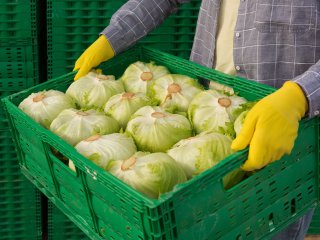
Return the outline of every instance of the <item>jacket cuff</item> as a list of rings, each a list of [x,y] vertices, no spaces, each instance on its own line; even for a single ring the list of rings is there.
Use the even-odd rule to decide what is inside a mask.
[[[303,90],[306,97],[308,101],[308,110],[307,114],[309,118],[320,115],[320,74],[312,69],[312,67],[304,73],[294,78],[292,81],[296,82],[301,88]]]
[[[121,34],[118,28],[111,25],[110,25],[104,29],[100,34],[100,35],[102,34],[106,37],[110,44],[115,54],[116,55],[128,48],[128,44],[125,40],[123,36],[123,34]]]

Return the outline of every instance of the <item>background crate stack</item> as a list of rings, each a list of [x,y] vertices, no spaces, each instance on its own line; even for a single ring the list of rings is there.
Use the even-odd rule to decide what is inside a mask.
[[[37,23],[37,12],[38,4],[36,0],[1,0],[0,6],[0,98],[4,97],[34,85],[39,82],[37,35],[38,28]],[[20,171],[16,154],[2,105],[0,105],[0,210],[0,240],[18,240],[41,239],[42,232],[41,217],[40,192],[28,181],[23,176]]]
[[[1,80],[0,85],[0,98],[6,96],[34,85],[39,82],[38,53],[38,42],[37,38],[38,28],[37,14],[38,4],[37,0],[3,0],[0,4],[0,76]],[[1,112],[0,119],[0,129],[2,130],[7,128],[5,117],[2,110]]]
[[[55,1],[49,0],[47,3],[47,28],[48,74],[48,78],[50,79],[72,71],[75,61],[87,47],[97,39],[98,35],[108,24],[113,13],[124,4],[127,0],[113,0],[109,1],[101,0],[94,1],[86,0],[67,0],[63,1],[59,0]],[[146,38],[141,41],[147,45],[173,54],[184,58],[188,58],[191,50],[200,2],[200,0],[196,0],[187,4],[183,4],[177,13],[169,17],[160,27],[156,29]]]
[[[0,0],[0,98],[22,90],[40,82],[41,72],[49,78],[56,77],[71,71],[74,63],[78,56],[97,38],[98,34],[108,23],[112,15],[127,0],[112,0],[108,1],[102,0],[91,1],[87,0],[50,0],[39,2],[42,0]],[[0,210],[0,240],[18,240],[41,239],[43,227],[40,199],[40,192],[21,175],[14,147],[2,106],[0,101]],[[195,0],[190,3],[184,4],[178,12],[166,20],[162,26],[155,30],[146,38],[141,41],[147,45],[187,59],[191,50],[199,8],[201,0]],[[88,239],[83,232],[76,227],[61,211],[49,201],[48,210],[48,232],[48,239],[56,240]],[[313,234],[320,234],[320,209],[317,208],[308,233]],[[48,66],[43,62],[39,61],[39,47],[44,46],[47,52],[48,58]],[[38,32],[43,28],[40,24],[47,22],[47,40],[45,34],[40,38],[44,42],[39,42]],[[41,16],[39,13],[47,13]]]
[[[81,230],[74,225],[74,223],[69,220],[58,208],[54,206],[54,204],[49,201],[48,208],[48,240],[89,240],[90,238],[85,235]]]

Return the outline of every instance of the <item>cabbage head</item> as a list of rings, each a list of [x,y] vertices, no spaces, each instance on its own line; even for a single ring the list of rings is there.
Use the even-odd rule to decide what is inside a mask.
[[[148,63],[140,62],[142,61],[138,61],[128,66],[123,75],[121,79],[124,84],[126,92],[131,92],[135,93],[140,92],[149,95],[150,89],[152,84],[159,78],[169,73],[168,69],[166,67],[162,66],[155,65],[153,62]]]
[[[233,88],[227,85],[219,83],[215,81],[210,81],[209,84],[209,89],[215,90],[219,92],[221,92],[227,95],[234,95],[235,93]]]
[[[182,115],[169,113],[159,107],[145,106],[136,111],[133,115],[126,128],[126,132],[132,136],[137,146],[139,151],[156,152],[164,152],[170,148],[176,143],[182,139],[190,137],[192,134],[192,128],[190,123],[188,119]]]
[[[241,130],[246,117],[248,112],[250,111],[248,110],[244,111],[236,118],[236,119],[234,123],[234,128],[236,135],[236,136],[240,133],[240,129]]]
[[[235,120],[235,116],[238,112],[237,110],[242,108],[242,105],[248,102],[244,98],[234,95],[229,96],[218,92],[214,90],[207,90],[199,93],[195,97],[191,102],[189,106],[188,113],[189,118],[198,134],[204,131],[217,131],[226,130],[228,126],[227,122],[228,123],[233,123]]]
[[[127,159],[110,162],[107,170],[112,174],[138,191],[150,198],[158,198],[162,194],[173,190],[175,185],[186,181],[187,179],[183,170],[170,156],[165,153],[150,153],[152,154],[138,152],[138,153]]]
[[[196,136],[186,139],[181,140],[176,144],[169,150],[167,152],[171,157],[177,161],[180,166],[184,169],[186,175],[189,179],[214,166],[222,160],[233,153],[233,151],[231,148],[232,139],[229,137],[219,133],[215,132],[204,132]]]
[[[129,120],[133,113],[134,113],[140,108],[144,106],[150,105],[151,101],[151,99],[144,94],[142,93],[132,93],[127,92],[115,95],[108,100],[105,106],[104,110],[106,114],[112,117],[117,120],[120,125],[122,129],[125,129]]]
[[[167,74],[158,79],[154,83],[151,88],[151,95],[159,102],[161,107],[170,112],[175,113],[183,112],[187,112],[189,105],[194,96],[203,90],[203,87],[194,79],[184,75],[176,74]]]
[[[115,80],[115,77],[111,75],[104,75],[93,72],[89,72],[89,73],[71,84],[67,90],[66,94],[73,98],[79,106],[81,108],[84,110],[91,109],[102,110],[105,104],[111,96],[120,93],[124,91],[123,82]]]
[[[95,135],[88,138],[78,143],[75,147],[77,151],[85,157],[89,159],[97,165],[105,169],[108,165],[111,160],[120,160],[129,158],[137,151],[136,147],[132,138],[124,134],[118,133],[114,133],[107,135]],[[69,159],[69,167],[74,170],[76,169],[71,167],[74,164]]]
[[[33,93],[21,102],[18,107],[31,118],[44,127],[48,129],[51,123],[63,110],[71,108],[75,108],[75,104],[72,98],[66,95],[62,92],[55,90],[50,90],[46,91],[42,91],[37,93]]]
[[[111,117],[107,116],[103,113],[98,112],[92,109],[87,111],[82,111],[75,109],[68,109],[61,112],[54,121],[50,124],[50,130],[72,145],[75,145],[81,141],[90,137],[97,134],[103,135],[118,132],[120,128],[116,120]]]

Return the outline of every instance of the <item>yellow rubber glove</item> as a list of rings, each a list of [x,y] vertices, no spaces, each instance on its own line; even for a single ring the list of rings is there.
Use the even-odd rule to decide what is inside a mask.
[[[307,109],[307,100],[302,90],[299,85],[291,81],[287,81],[282,87],[273,93],[259,101],[248,113],[245,120],[242,128],[239,134],[233,142],[231,148],[237,151],[245,148],[250,144],[248,159],[241,168],[246,171],[251,171],[259,169],[274,161],[278,160],[285,154],[290,154],[297,136],[299,124],[299,120],[304,116]]]
[[[86,49],[78,59],[75,64],[74,71],[80,69],[73,80],[77,80],[81,77],[87,74],[92,68],[97,66],[102,62],[106,61],[114,56],[115,54],[109,42],[105,36],[101,35],[95,42]]]

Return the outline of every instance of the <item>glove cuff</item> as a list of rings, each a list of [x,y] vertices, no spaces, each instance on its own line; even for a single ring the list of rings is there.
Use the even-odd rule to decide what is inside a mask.
[[[103,60],[105,61],[115,56],[115,53],[110,43],[106,37],[106,36],[102,34],[97,41],[99,42],[99,45],[101,49],[101,53],[103,56]]]
[[[280,90],[284,91],[287,96],[287,97],[293,105],[292,107],[296,106],[297,113],[300,117],[301,118],[304,116],[308,109],[308,102],[306,97],[303,91],[300,86],[296,83],[291,81],[287,81],[282,87]]]

